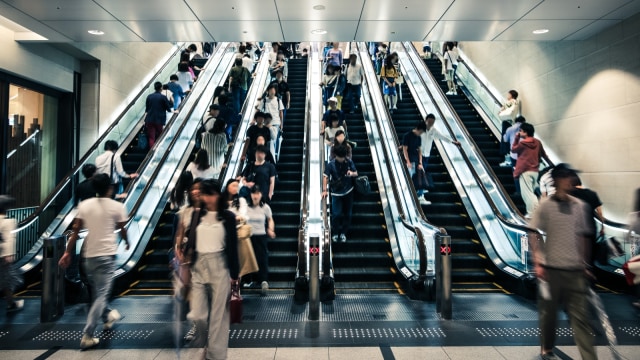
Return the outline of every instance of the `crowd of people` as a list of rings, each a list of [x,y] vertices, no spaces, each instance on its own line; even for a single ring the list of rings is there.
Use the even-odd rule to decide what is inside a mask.
[[[201,339],[206,345],[206,358],[226,358],[229,326],[229,294],[243,287],[258,289],[263,296],[269,291],[269,241],[277,236],[271,203],[276,192],[277,164],[287,112],[291,104],[291,92],[288,82],[288,58],[291,54],[291,46],[275,43],[268,55],[272,80],[251,110],[255,112],[245,135],[234,134],[252,77],[256,56],[266,50],[248,42],[241,45],[225,86],[216,89],[208,112],[199,122],[195,154],[170,192],[170,205],[174,213],[174,278],[177,300],[190,303],[188,318],[193,323],[186,340]],[[502,148],[506,161],[499,165],[512,167],[517,192],[524,200],[531,227],[543,230],[548,235],[545,242],[540,241],[536,233],[529,234],[536,274],[548,292],[539,296],[542,357],[552,359],[557,310],[563,305],[568,309],[582,358],[595,358],[586,311],[587,275],[591,276],[597,237],[603,235],[603,226],[599,230],[593,216],[603,223],[602,204],[597,194],[583,187],[577,171],[562,163],[540,172],[540,158],[551,163],[540,141],[534,137],[534,127],[520,115],[517,91],[511,90],[499,115],[503,121]],[[139,174],[124,172],[116,141],[105,142],[103,153],[81,169],[85,180],[76,187],[77,210],[67,248],[59,263],[65,269],[74,261],[76,243],[81,229],[89,229],[80,258],[93,296],[80,344],[81,349],[93,348],[100,342],[94,335],[99,322],[108,330],[123,316],[108,306],[118,248],[116,229],[128,250],[126,209],[118,200],[125,197],[122,178],[135,179]],[[327,161],[323,171],[322,198],[329,197],[331,204],[331,236],[333,242],[346,242],[350,226],[356,179],[359,175],[352,154],[356,144],[349,140],[345,112],[359,111],[363,71],[356,54],[349,54],[347,65],[338,42],[324,48],[325,74],[322,84],[325,109],[320,130],[327,147]],[[176,74],[171,75],[168,84],[154,83],[154,92],[146,98],[145,124],[148,144],[151,149],[162,133],[168,114],[178,111],[201,70],[192,61],[201,57],[196,45],[192,43],[182,55]],[[424,173],[426,187],[417,189],[420,205],[430,205],[423,195],[435,186],[427,168],[434,140],[459,142],[440,133],[434,126],[435,114],[429,114],[402,137],[401,149],[411,177]],[[396,109],[399,70],[397,53],[387,53],[388,45],[381,43],[375,46],[374,62],[380,77],[385,102],[391,113]],[[9,198],[0,197],[0,234],[3,240],[0,249],[0,273],[11,275],[16,222],[4,216],[10,204]],[[242,160],[245,164],[239,176],[231,179],[223,187],[220,183],[228,150],[234,141],[244,141]],[[443,67],[450,94],[456,93],[455,71],[459,58],[456,42],[446,42]],[[21,310],[24,302],[13,298],[17,276],[2,276],[0,283],[8,302],[7,311]],[[640,191],[631,224],[640,232]],[[249,241],[252,255],[243,253],[244,241]],[[424,54],[432,50],[425,45]]]

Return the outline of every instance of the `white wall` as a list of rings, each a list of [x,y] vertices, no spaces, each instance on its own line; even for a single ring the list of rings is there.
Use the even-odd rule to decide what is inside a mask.
[[[23,44],[14,41],[14,32],[4,27],[0,26],[0,65],[0,69],[20,77],[64,91],[73,91],[73,74],[74,70],[78,65],[76,59],[72,56],[64,53],[48,45],[40,43],[36,44]]]
[[[149,72],[172,48],[172,43],[78,43],[73,45],[100,60],[100,69],[98,82],[99,86],[95,87],[95,76],[91,76],[87,83],[83,83],[83,95],[80,149],[81,154],[92,145],[99,136],[119,114],[125,104],[122,102],[132,93],[138,93],[141,89],[136,87]]]
[[[587,186],[598,192],[604,204],[605,216],[624,223],[632,205],[634,190],[640,186],[640,93],[640,13],[584,41],[539,42],[525,41],[491,42],[471,42],[461,43],[461,47],[469,58],[497,89],[504,93],[515,88],[520,94],[523,115],[535,126],[536,134],[564,161],[583,171],[581,177]]]

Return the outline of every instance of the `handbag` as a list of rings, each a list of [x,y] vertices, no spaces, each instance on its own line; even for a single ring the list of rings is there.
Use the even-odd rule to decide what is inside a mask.
[[[595,244],[595,258],[599,263],[603,264],[607,264],[609,260],[624,255],[624,250],[622,246],[618,240],[614,237],[605,238],[604,236],[599,236]]]
[[[141,150],[145,150],[147,149],[149,144],[146,126],[145,124],[138,135],[138,148]]]
[[[234,281],[231,286],[230,309],[230,324],[238,323],[242,323],[243,305],[242,301],[242,297],[240,293],[239,281]]]
[[[241,277],[245,275],[257,272],[259,268],[253,247],[250,239],[252,231],[250,225],[243,221],[242,221],[237,228],[238,246],[238,256],[240,267],[239,276]]]
[[[182,251],[184,262],[180,265],[184,265],[188,264],[192,266],[196,260],[196,253],[195,249],[196,239],[196,228],[199,222],[201,209],[199,208],[194,208],[192,215],[191,223],[187,237],[184,237],[181,246],[181,253]]]
[[[424,169],[418,169],[414,174],[412,177],[412,182],[413,180],[415,190],[425,190],[427,189],[429,185],[427,177],[425,172]]]
[[[371,193],[371,186],[368,177],[365,175],[356,178],[355,183],[355,187],[357,192],[363,195],[367,195],[367,194]]]

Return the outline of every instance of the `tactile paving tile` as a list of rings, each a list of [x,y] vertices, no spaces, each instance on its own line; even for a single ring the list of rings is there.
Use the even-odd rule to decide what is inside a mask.
[[[276,340],[289,339],[298,339],[298,329],[290,329],[275,328],[273,329],[232,329],[230,332],[230,340],[257,340],[272,339]]]
[[[272,322],[276,323],[283,322],[301,322],[306,320],[308,316],[308,308],[306,304],[302,305],[296,305],[292,296],[287,294],[275,294],[268,297],[269,298],[248,297],[245,299],[243,321],[250,322]]]
[[[619,327],[619,330],[631,336],[636,337],[640,337],[640,327],[634,326],[631,326],[627,327]]]
[[[110,330],[108,331],[101,331],[96,334],[96,337],[106,340],[147,340],[154,331],[152,330]],[[65,331],[63,330],[49,330],[51,331],[46,331],[34,337],[31,341],[72,341],[79,340],[82,336],[82,330]]]
[[[327,304],[322,304],[321,321],[370,321],[374,320],[395,321],[410,321],[415,320],[415,314],[409,303],[404,301],[391,300],[383,297],[369,298],[364,298],[359,295],[352,295],[346,294],[338,297],[333,303]]]
[[[486,328],[476,328],[476,331],[483,337],[540,337],[540,332],[539,328],[516,328],[510,327],[506,328],[492,327]],[[573,337],[573,332],[571,328],[556,328],[556,336],[561,337]]]
[[[538,320],[538,314],[535,312],[515,312],[511,313],[503,312],[489,312],[467,311],[454,311],[452,315],[453,320],[464,321],[488,321],[519,320]]]
[[[342,328],[332,329],[332,338],[337,339],[410,339],[439,338],[445,338],[446,334],[439,328],[424,328],[420,327],[406,328],[392,328],[387,327],[383,328]]]

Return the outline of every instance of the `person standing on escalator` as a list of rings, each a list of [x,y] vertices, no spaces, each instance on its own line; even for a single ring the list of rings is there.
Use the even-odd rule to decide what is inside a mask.
[[[331,227],[332,241],[336,243],[339,239],[343,244],[347,239],[347,235],[351,222],[353,202],[354,178],[358,176],[357,170],[353,161],[347,157],[347,150],[345,146],[341,145],[334,148],[335,158],[328,163],[325,167],[323,179],[322,196],[324,199],[331,193]]]
[[[434,140],[438,139],[438,140],[450,142],[455,145],[459,146],[460,144],[457,140],[448,138],[438,131],[434,126],[436,119],[435,115],[430,113],[425,118],[426,130],[420,135],[421,139],[421,147],[422,165],[427,177],[429,188],[433,188],[434,184],[431,173],[427,169]]]
[[[177,112],[177,110],[173,110],[172,106],[166,96],[161,93],[163,84],[157,81],[154,85],[155,92],[147,96],[146,102],[145,119],[145,123],[147,135],[148,136],[149,148],[153,148],[157,137],[160,137],[167,119],[167,112]]]
[[[410,131],[404,134],[402,141],[402,149],[407,168],[411,177],[419,171],[424,171],[422,160],[422,153],[421,149],[422,143],[421,137],[426,130],[426,123],[422,121],[419,121],[416,126]],[[424,198],[424,189],[417,189],[416,191],[418,199],[421,205],[430,205],[431,203]]]

